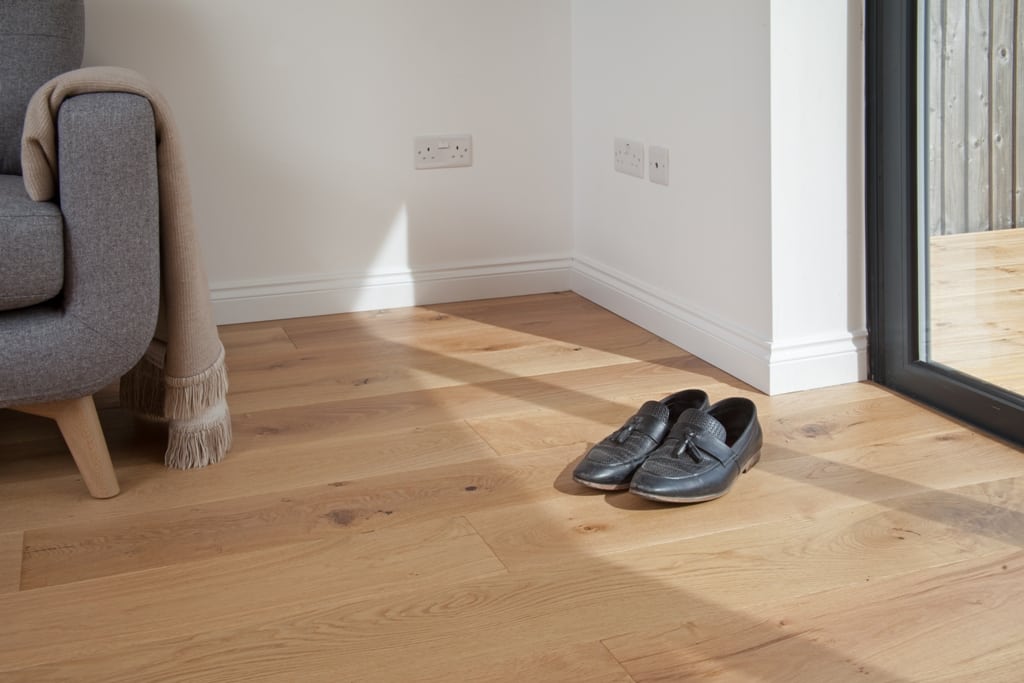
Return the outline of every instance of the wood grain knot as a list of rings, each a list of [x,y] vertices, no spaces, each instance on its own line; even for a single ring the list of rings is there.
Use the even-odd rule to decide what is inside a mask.
[[[482,348],[481,351],[486,352],[492,352],[510,350],[517,348],[521,345],[520,344],[512,343],[504,343],[502,344],[493,344]]]
[[[813,439],[821,437],[831,437],[836,427],[830,423],[820,422],[807,424],[800,428],[801,433],[808,438]]]
[[[344,509],[338,509],[336,510],[332,510],[324,515],[331,523],[340,526],[350,526],[357,518],[356,511]]]

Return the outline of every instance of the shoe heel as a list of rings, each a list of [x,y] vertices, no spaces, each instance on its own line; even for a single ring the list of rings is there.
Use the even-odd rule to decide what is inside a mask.
[[[759,462],[761,455],[761,450],[759,449],[752,457],[744,467],[741,471],[741,473],[746,473],[751,469]]]

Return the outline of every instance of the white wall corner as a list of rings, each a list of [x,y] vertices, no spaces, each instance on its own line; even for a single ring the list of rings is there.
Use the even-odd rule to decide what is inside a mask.
[[[216,324],[227,324],[451,302],[563,291],[570,288],[571,255],[549,255],[537,258],[435,268],[412,269],[394,273],[334,274],[216,283],[211,284],[211,296]]]
[[[709,312],[699,310],[664,291],[660,291],[605,264],[577,255],[574,261],[571,276],[571,290],[689,352],[767,394],[770,390],[769,345],[750,332],[721,319]]]
[[[856,0],[773,0],[771,4],[771,340],[768,359],[769,393],[776,394],[863,380],[867,374],[864,298],[863,130],[862,49],[860,34],[860,3]]]

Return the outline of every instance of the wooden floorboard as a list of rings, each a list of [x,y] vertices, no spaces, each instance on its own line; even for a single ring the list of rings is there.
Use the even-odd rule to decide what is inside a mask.
[[[0,534],[0,594],[5,593],[17,592],[21,587],[21,575],[24,541],[22,532]]]
[[[898,682],[983,680],[1008,682],[1020,680],[1021,649],[1018,621],[1020,604],[1024,599],[1024,552],[1007,551],[956,563],[817,593],[790,600],[743,607],[743,612],[728,610],[728,596],[710,618],[685,621],[673,630],[646,630],[607,640],[607,646],[637,681],[676,681],[714,679],[742,681],[840,681],[873,680]]]
[[[223,327],[229,363],[235,446],[224,463],[186,473],[162,468],[162,430],[142,424],[116,407],[116,389],[104,390],[97,401],[123,492],[106,502],[90,499],[53,424],[0,410],[0,681],[686,681],[1018,681],[1024,655],[1017,619],[1024,606],[1024,453],[867,382],[771,398],[579,297],[564,293]],[[688,387],[702,387],[716,399],[739,395],[756,401],[766,436],[762,459],[723,499],[675,507],[573,483],[570,471],[591,444],[621,424],[641,402]]]

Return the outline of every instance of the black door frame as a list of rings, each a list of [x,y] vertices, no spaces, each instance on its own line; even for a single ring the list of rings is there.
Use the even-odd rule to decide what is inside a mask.
[[[952,416],[1024,447],[1024,398],[1007,390],[919,357],[920,337],[919,256],[917,182],[918,164],[917,141],[917,3],[913,0],[867,0],[865,21],[866,137],[866,206],[867,288],[870,374],[873,380]]]

